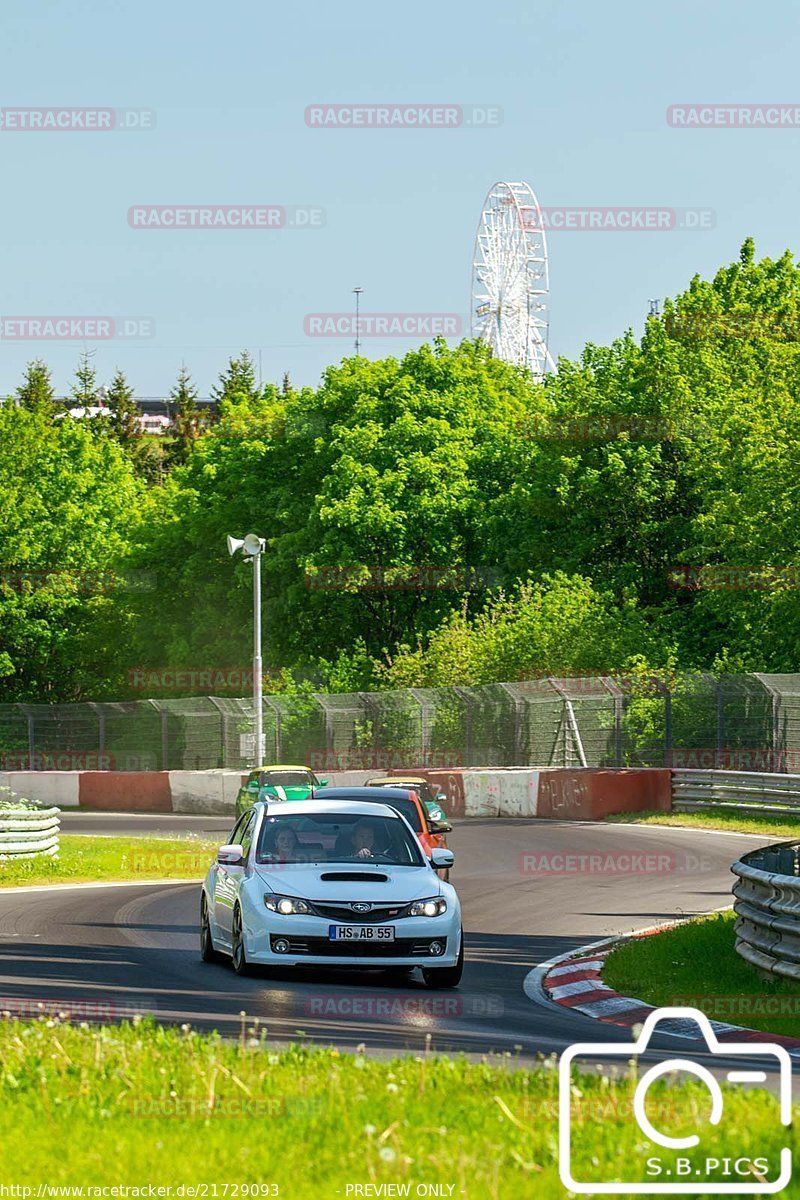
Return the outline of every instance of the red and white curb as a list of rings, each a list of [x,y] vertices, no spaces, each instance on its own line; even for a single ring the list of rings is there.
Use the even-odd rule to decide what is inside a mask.
[[[621,995],[604,983],[602,977],[606,959],[616,947],[636,938],[656,935],[682,922],[672,922],[638,932],[590,944],[542,964],[527,976],[524,987],[529,998],[540,1003],[544,1001],[608,1024],[628,1028],[641,1025],[656,1008],[642,1000]],[[710,1024],[720,1042],[761,1041],[786,1047],[794,1059],[800,1060],[800,1038],[771,1034],[711,1019]],[[693,1020],[665,1019],[659,1023],[659,1031],[681,1037],[700,1040],[700,1029]]]

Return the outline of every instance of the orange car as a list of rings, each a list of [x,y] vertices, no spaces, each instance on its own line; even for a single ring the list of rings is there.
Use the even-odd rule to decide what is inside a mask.
[[[432,850],[436,848],[446,848],[445,834],[453,828],[445,823],[432,822],[428,815],[427,810],[417,791],[404,787],[391,786],[387,785],[373,786],[326,788],[324,794],[326,799],[346,799],[350,802],[361,800],[372,803],[378,802],[387,804],[394,808],[408,821],[420,842],[427,857],[430,858]],[[449,869],[437,872],[447,879],[449,875]]]

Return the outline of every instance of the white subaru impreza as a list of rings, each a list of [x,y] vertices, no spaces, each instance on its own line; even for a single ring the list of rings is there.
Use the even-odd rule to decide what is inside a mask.
[[[259,803],[242,815],[204,880],[201,901],[201,956],[207,962],[229,955],[236,973],[245,974],[252,965],[386,969],[409,972],[419,966],[429,988],[457,987],[463,970],[463,941],[460,904],[455,889],[435,873],[453,865],[452,851],[436,848],[429,860],[406,819],[386,804],[312,798],[301,802]]]

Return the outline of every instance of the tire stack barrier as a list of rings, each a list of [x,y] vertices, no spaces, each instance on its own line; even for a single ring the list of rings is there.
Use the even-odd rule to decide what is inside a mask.
[[[0,807],[0,863],[38,857],[52,857],[59,853],[60,811],[56,808],[41,809],[21,806],[15,807]]]
[[[800,842],[788,842],[757,849],[750,852],[734,863],[731,869],[738,879],[733,888],[736,917],[736,952],[759,971],[772,976],[800,981]]]

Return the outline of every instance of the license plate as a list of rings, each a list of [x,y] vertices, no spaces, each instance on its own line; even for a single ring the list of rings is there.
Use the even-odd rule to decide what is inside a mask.
[[[395,929],[391,926],[363,925],[330,925],[329,930],[329,941],[378,942],[390,942],[395,940]]]

